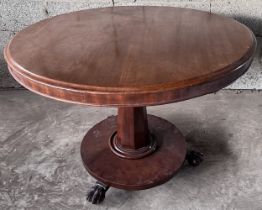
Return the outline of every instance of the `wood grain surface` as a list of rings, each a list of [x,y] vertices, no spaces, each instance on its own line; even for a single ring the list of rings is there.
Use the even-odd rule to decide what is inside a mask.
[[[186,145],[185,138],[179,130],[171,123],[161,118],[152,115],[148,115],[148,124],[150,132],[158,140],[158,147],[156,151],[150,155],[142,158],[129,160],[131,159],[122,158],[114,154],[108,145],[108,138],[117,128],[117,120],[115,116],[112,116],[100,122],[88,131],[81,144],[81,156],[85,167],[90,174],[98,180],[110,186],[122,189],[131,190],[141,190],[150,188],[161,184],[169,180],[179,170],[183,163],[186,155]]]
[[[141,106],[161,104],[184,100],[219,90],[231,83],[246,72],[252,61],[256,45],[256,41],[252,32],[245,26],[232,19],[197,10],[166,7],[116,7],[80,11],[62,15],[39,22],[21,31],[13,38],[5,49],[5,57],[11,73],[15,79],[27,88],[40,94],[59,100],[91,105],[108,106]]]

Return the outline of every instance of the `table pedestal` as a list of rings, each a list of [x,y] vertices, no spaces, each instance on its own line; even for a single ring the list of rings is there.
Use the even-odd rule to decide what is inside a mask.
[[[81,154],[84,165],[87,171],[100,182],[95,186],[89,194],[89,200],[94,203],[100,202],[99,200],[103,200],[104,196],[98,193],[104,194],[109,186],[130,190],[141,190],[153,187],[169,180],[178,170],[182,165],[186,156],[186,144],[185,139],[182,134],[174,125],[167,121],[158,117],[151,115],[147,115],[145,107],[131,108],[118,108],[118,115],[109,117],[97,124],[91,129],[87,133],[82,142],[81,149]]]

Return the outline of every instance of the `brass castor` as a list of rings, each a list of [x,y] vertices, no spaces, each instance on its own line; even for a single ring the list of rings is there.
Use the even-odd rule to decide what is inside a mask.
[[[204,154],[196,151],[191,150],[187,152],[186,159],[189,165],[194,166],[194,167],[199,165],[203,160],[204,155],[202,155]]]
[[[109,188],[110,187],[105,184],[97,181],[95,185],[87,192],[87,196],[86,199],[93,204],[98,204],[102,202],[104,200],[106,191],[109,189]]]

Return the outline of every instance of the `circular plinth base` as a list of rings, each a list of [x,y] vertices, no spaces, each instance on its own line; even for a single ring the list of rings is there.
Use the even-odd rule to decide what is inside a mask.
[[[109,139],[116,130],[116,117],[114,116],[108,118],[102,121],[89,130],[82,142],[81,147],[81,154],[84,165],[88,172],[96,179],[110,186],[123,189],[134,190],[140,190],[150,188],[163,183],[169,180],[181,166],[183,164],[186,154],[186,146],[185,139],[179,130],[174,125],[167,121],[156,116],[148,115],[148,120],[150,132],[157,141],[157,149],[152,154],[140,159],[125,159],[118,156],[112,152],[109,146]]]

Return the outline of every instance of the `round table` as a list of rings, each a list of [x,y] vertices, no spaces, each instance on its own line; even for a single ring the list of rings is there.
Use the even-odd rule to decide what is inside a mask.
[[[107,118],[89,130],[82,141],[81,154],[85,169],[99,181],[89,192],[87,198],[93,203],[98,203],[102,201],[109,186],[123,189],[134,190],[146,189],[163,183],[171,178],[178,170],[186,159],[193,165],[199,164],[202,159],[202,154],[192,151],[187,153],[185,139],[180,131],[170,122],[155,116],[147,115],[146,106],[157,105],[180,101],[217,91],[231,83],[247,71],[252,61],[256,46],[256,40],[253,34],[247,27],[232,19],[202,11],[188,9],[165,7],[114,7],[80,11],[61,15],[41,21],[19,32],[9,43],[6,47],[4,53],[10,72],[17,81],[28,89],[41,95],[62,101],[95,106],[112,106],[118,108],[118,115]]]

